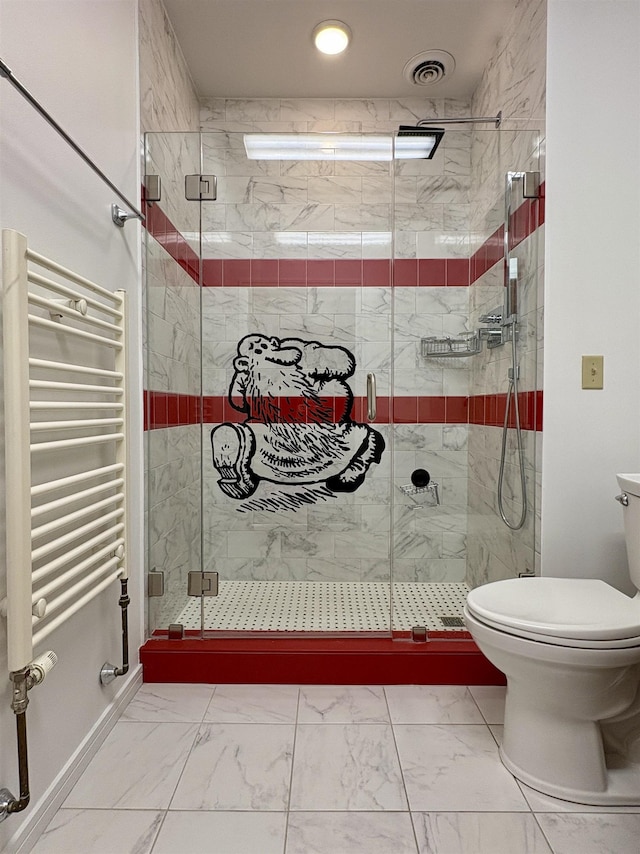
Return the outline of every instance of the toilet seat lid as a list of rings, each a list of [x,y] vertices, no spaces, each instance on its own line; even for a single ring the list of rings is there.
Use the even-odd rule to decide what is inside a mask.
[[[513,633],[580,640],[614,640],[640,637],[640,596],[630,598],[600,579],[537,578],[511,579],[486,584],[469,592],[467,602],[469,610],[482,621],[500,626]]]

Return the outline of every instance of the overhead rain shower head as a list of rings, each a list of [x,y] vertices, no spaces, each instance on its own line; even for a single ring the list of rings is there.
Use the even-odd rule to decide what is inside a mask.
[[[401,125],[400,126],[396,137],[405,139],[410,138],[415,139],[416,146],[422,153],[415,155],[422,159],[432,159],[445,132],[443,128],[435,128],[415,126]]]

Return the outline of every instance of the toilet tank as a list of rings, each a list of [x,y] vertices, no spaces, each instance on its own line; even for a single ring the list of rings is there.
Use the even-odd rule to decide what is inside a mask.
[[[640,474],[617,474],[617,480],[619,486],[628,499],[628,504],[623,509],[625,535],[630,577],[636,589],[640,590]]]

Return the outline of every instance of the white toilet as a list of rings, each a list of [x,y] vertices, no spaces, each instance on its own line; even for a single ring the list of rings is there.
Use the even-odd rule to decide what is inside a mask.
[[[468,629],[482,652],[507,678],[504,736],[500,753],[503,763],[520,780],[538,791],[569,801],[597,805],[640,805],[640,474],[617,475],[623,494],[625,532],[631,580],[639,592],[632,599],[600,580],[541,577],[504,580],[480,586],[469,593],[464,613]]]

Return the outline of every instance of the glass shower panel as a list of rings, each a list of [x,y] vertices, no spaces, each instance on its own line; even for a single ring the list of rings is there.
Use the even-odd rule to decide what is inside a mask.
[[[205,598],[205,630],[217,631],[388,632],[390,627],[391,313],[393,163],[389,160],[259,160],[247,158],[243,134],[210,132],[202,135],[203,171],[218,176],[218,201],[202,203],[203,280],[202,301],[203,383],[203,570],[219,572],[220,596]],[[376,411],[367,413],[367,392]]]
[[[490,581],[535,571],[537,522],[536,465],[540,418],[537,367],[541,338],[541,313],[542,202],[523,199],[520,185],[514,188],[511,221],[511,256],[518,259],[518,307],[516,335],[523,456],[528,509],[523,528],[513,532],[501,521],[497,503],[503,424],[512,352],[507,332],[503,346],[489,347],[489,332],[500,325],[481,320],[504,306],[504,277],[505,175],[509,170],[539,171],[539,134],[534,131],[467,130],[450,127],[434,160],[400,163],[397,170],[395,216],[394,403],[393,630],[403,632],[417,616],[430,631],[464,630],[460,614],[468,588]],[[517,516],[521,505],[518,449],[511,417],[505,447],[504,498],[509,513]]]
[[[187,596],[187,573],[201,569],[201,486],[200,429],[201,407],[200,299],[200,203],[185,198],[185,174],[200,174],[200,141],[197,133],[148,133],[145,137],[145,173],[160,177],[162,195],[159,201],[146,204],[145,295],[146,320],[145,373],[147,564],[149,587],[147,626],[150,634],[176,623],[189,624],[185,614],[199,611],[199,600]]]

